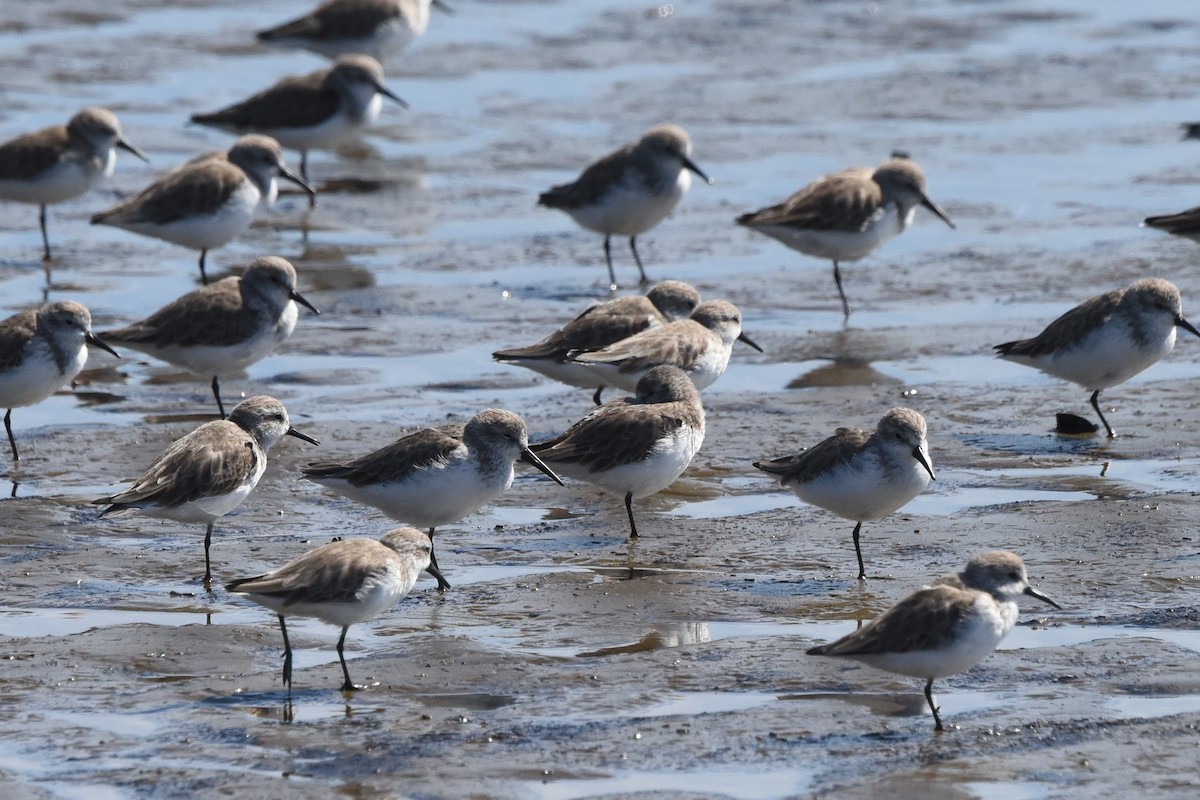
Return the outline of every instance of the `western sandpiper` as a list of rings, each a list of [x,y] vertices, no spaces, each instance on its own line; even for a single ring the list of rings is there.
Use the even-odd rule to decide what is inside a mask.
[[[1051,375],[1076,383],[1093,392],[1090,401],[1111,439],[1116,435],[1101,411],[1098,401],[1101,390],[1124,382],[1157,362],[1171,351],[1175,343],[1177,326],[1199,337],[1200,332],[1182,316],[1180,292],[1175,285],[1163,279],[1151,278],[1137,281],[1124,289],[1117,289],[1090,299],[1065,313],[1034,338],[1004,343],[994,347],[1001,358],[1034,367]]]
[[[852,535],[859,568],[858,578],[863,581],[866,576],[860,545],[862,522],[881,518],[899,509],[923,491],[934,476],[926,438],[926,422],[918,412],[907,408],[892,408],[883,417],[871,433],[855,428],[838,428],[833,435],[811,448],[795,455],[754,463],[756,468],[775,476],[801,500],[857,522]]]
[[[73,199],[85,193],[114,171],[116,158],[115,147],[126,150],[144,161],[149,161],[143,152],[123,137],[117,117],[106,109],[91,107],[76,113],[65,126],[53,126],[20,136],[0,145],[0,199],[37,204],[39,208],[39,220],[44,246],[43,261],[51,261],[51,251],[46,224],[46,206]]]
[[[1172,214],[1148,217],[1144,219],[1142,226],[1159,229],[1171,234],[1196,241],[1200,241],[1200,207],[1193,207],[1181,212]]]
[[[45,305],[38,309],[19,312],[0,322],[0,406],[7,409],[4,422],[14,461],[19,461],[20,457],[11,426],[11,409],[39,403],[77,376],[87,362],[87,345],[96,346],[116,356],[116,352],[91,332],[91,315],[86,307],[74,301],[60,301]]]
[[[382,104],[381,95],[407,108],[408,104],[384,85],[382,67],[370,56],[351,54],[338,57],[333,66],[304,75],[288,77],[243,101],[212,113],[191,115],[193,122],[239,134],[258,133],[272,136],[284,147],[301,151],[300,176],[308,181],[307,158],[309,150],[335,148],[378,119]],[[310,196],[310,205],[315,202],[315,196]]]
[[[1029,585],[1026,569],[1020,558],[1011,552],[993,551],[972,558],[961,573],[943,579],[906,597],[867,625],[835,642],[809,649],[806,654],[851,658],[878,669],[927,680],[924,693],[934,718],[936,731],[945,730],[932,694],[933,680],[967,670],[985,659],[1013,627],[1019,612],[1017,602],[1022,595],[1033,597],[1057,608],[1062,607]]]
[[[205,258],[208,250],[225,244],[248,228],[260,204],[272,205],[278,193],[277,175],[295,183],[312,196],[316,190],[286,167],[278,141],[266,136],[252,134],[240,137],[224,155],[213,153],[194,158],[164,175],[134,197],[92,217],[90,223],[108,225],[200,250],[199,264],[202,280],[206,284]]]
[[[567,385],[587,388],[598,386],[593,397],[596,406],[600,404],[603,385],[597,385],[592,369],[571,362],[568,357],[572,352],[597,350],[645,330],[659,327],[673,321],[689,317],[700,302],[700,295],[691,285],[678,281],[663,281],[650,289],[646,294],[619,298],[591,306],[566,325],[534,345],[493,352],[496,361],[525,367]]]
[[[238,373],[268,355],[292,334],[298,319],[297,302],[318,315],[317,309],[296,291],[296,270],[286,259],[271,256],[260,258],[251,264],[241,277],[229,277],[187,293],[143,320],[126,327],[103,332],[104,338],[199,374],[212,377],[211,387],[222,419],[226,412],[220,395],[219,376]]]
[[[636,247],[637,236],[651,229],[671,213],[691,185],[690,170],[709,183],[714,183],[690,158],[692,147],[689,137],[683,129],[673,125],[658,125],[648,130],[639,141],[631,143],[591,164],[574,182],[555,186],[539,195],[538,204],[566,212],[578,225],[604,235],[604,250],[608,267],[611,290],[617,288],[610,252],[610,237],[615,234],[629,237],[630,246],[643,284],[648,281]]]
[[[894,153],[893,158],[874,170],[864,167],[846,169],[820,178],[801,189],[781,203],[739,216],[737,223],[769,236],[804,254],[832,260],[835,280],[845,315],[849,316],[850,310],[842,285],[839,262],[859,260],[872,252],[887,240],[905,231],[914,218],[916,205],[925,206],[953,229],[955,225],[926,194],[924,173],[914,160]]]
[[[690,317],[647,330],[595,351],[575,352],[569,356],[568,362],[590,370],[592,378],[587,385],[611,386],[634,392],[640,380],[652,367],[668,364],[679,368],[689,375],[699,390],[707,388],[721,376],[727,367],[734,341],[741,341],[756,350],[763,352],[741,329],[741,314],[737,307],[727,301],[711,300],[700,303]]]
[[[650,368],[637,383],[636,397],[608,401],[557,437],[531,445],[531,449],[565,476],[589,482],[624,496],[631,538],[639,536],[632,510],[632,501],[658,492],[669,486],[682,474],[703,443],[705,432],[705,415],[697,388],[688,375],[676,367],[667,365]]]
[[[108,506],[100,516],[130,512],[187,523],[206,523],[205,548],[206,571],[203,579],[206,588],[211,584],[210,544],[214,521],[240,506],[257,484],[265,471],[267,451],[286,434],[316,445],[317,441],[291,427],[287,412],[277,399],[265,396],[255,396],[243,401],[233,408],[227,419],[205,423],[169,446],[130,487],[113,495],[92,502]]]
[[[437,528],[473,513],[509,488],[514,478],[514,462],[519,459],[531,464],[561,485],[561,479],[529,449],[525,422],[517,415],[506,410],[488,409],[473,416],[467,423],[419,430],[367,455],[348,460],[311,463],[301,471],[308,478],[351,500],[378,508],[390,518],[428,529],[431,541]],[[450,586],[440,573],[435,575],[442,591]],[[431,548],[430,562],[437,569],[436,556]]]
[[[346,692],[361,688],[352,683],[344,656],[344,641],[350,625],[372,619],[394,606],[413,589],[422,570],[439,577],[436,567],[431,565],[432,543],[428,536],[414,528],[396,528],[383,535],[379,540],[360,538],[334,541],[305,553],[279,569],[263,575],[231,581],[225,585],[226,591],[247,594],[251,600],[277,613],[285,647],[283,678],[290,694],[292,683],[292,652],[285,620],[289,616],[314,617],[341,628],[337,651],[344,677],[341,689]]]
[[[451,10],[442,0],[328,0],[308,14],[256,34],[259,41],[303,48],[333,59],[342,54],[361,53],[385,63],[425,32],[430,20],[430,7],[434,6],[447,13]]]

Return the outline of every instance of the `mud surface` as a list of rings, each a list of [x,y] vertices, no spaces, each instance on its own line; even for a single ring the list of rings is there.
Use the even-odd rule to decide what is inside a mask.
[[[534,341],[606,293],[601,240],[533,202],[536,194],[657,121],[683,124],[715,186],[695,185],[674,216],[638,242],[652,278],[676,277],[738,304],[764,356],[739,347],[727,374],[707,392],[708,438],[688,473],[669,491],[638,504],[643,538],[629,542],[620,500],[572,482],[564,491],[529,471],[496,505],[439,533],[439,560],[455,588],[440,597],[428,579],[394,611],[351,630],[346,649],[363,692],[342,696],[333,628],[312,621],[290,625],[298,660],[291,704],[279,684],[281,641],[272,615],[224,592],[202,592],[202,529],[154,519],[98,520],[90,502],[133,478],[162,448],[212,413],[206,382],[142,358],[95,360],[76,388],[12,416],[26,459],[6,473],[0,512],[0,796],[7,798],[296,798],[853,797],[943,798],[1180,797],[1198,791],[1200,556],[1198,544],[1200,341],[1185,337],[1163,362],[1104,396],[1118,440],[1052,435],[1055,412],[1091,413],[1083,390],[990,357],[990,345],[1032,334],[1079,300],[1152,274],[1176,281],[1192,314],[1200,301],[1196,244],[1136,227],[1143,217],[1196,204],[1200,149],[1179,139],[1178,123],[1200,115],[1198,22],[1189,2],[678,2],[458,0],[387,75],[412,111],[390,108],[360,146],[309,158],[322,198],[313,213],[288,194],[243,237],[210,255],[210,272],[240,269],[261,253],[290,258],[321,315],[303,314],[293,339],[225,390],[278,395],[320,450],[289,439],[273,449],[267,475],[244,507],[218,524],[212,552],[218,580],[265,571],[336,535],[376,536],[392,524],[297,478],[309,458],[363,453],[410,429],[501,405],[524,415],[536,440],[587,413],[590,397],[490,361],[492,349]],[[251,31],[300,12],[303,2],[183,3],[47,1],[0,5],[3,137],[64,120],[85,104],[110,106],[153,166],[124,157],[104,187],[49,212],[56,258],[46,287],[33,208],[0,203],[0,300],[5,314],[52,298],[84,301],[100,330],[136,319],[195,285],[194,253],[87,223],[88,217],[199,150],[223,148],[229,139],[184,120],[322,62],[313,55],[255,47]],[[924,582],[993,547],[1017,551],[1062,612],[1031,606],[1000,650],[978,667],[936,684],[948,732],[936,736],[917,681],[803,655],[804,649],[848,632]],[[958,231],[921,212],[913,229],[843,272],[854,314],[844,326],[828,265],[732,225],[734,215],[777,201],[823,171],[882,161],[893,148],[911,152]],[[938,481],[902,512],[863,529],[870,581],[857,583],[848,522],[798,503],[748,465],[817,442],[839,425],[867,426],[900,403],[925,414]],[[613,243],[621,280],[637,276],[623,243]]]

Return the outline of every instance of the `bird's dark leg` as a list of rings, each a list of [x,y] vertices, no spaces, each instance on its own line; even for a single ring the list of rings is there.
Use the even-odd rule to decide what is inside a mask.
[[[632,492],[628,492],[625,496],[625,504],[630,525],[630,538],[638,538],[639,535],[637,531],[632,509],[632,501],[633,497]]]
[[[47,225],[47,206],[44,204],[39,204],[39,223],[44,245],[43,262],[47,262],[51,261],[51,250],[48,238]]]
[[[598,386],[593,396],[594,403],[598,406],[602,404],[601,396],[604,386]]]
[[[640,284],[644,285],[648,283],[648,279],[645,272],[639,255],[636,248],[636,235],[629,238],[631,250],[640,273]]]
[[[201,249],[201,253],[199,259],[199,267],[202,279],[202,284],[207,286],[208,282],[206,271],[206,257],[207,249]]]
[[[1107,421],[1103,414],[1099,405],[1098,400],[1100,394],[1100,390],[1095,390],[1092,395],[1090,401],[1092,406],[1098,415],[1107,432],[1108,438],[1116,438],[1116,434]]]
[[[337,646],[337,651],[343,672],[344,676],[344,682],[341,688],[343,692],[348,692],[356,690],[358,688],[352,683],[344,656],[344,642],[349,626],[343,627]]]
[[[431,544],[430,555],[430,566],[433,570],[429,572],[438,580],[438,592],[444,592],[451,586],[440,573],[440,568],[437,563],[433,545],[435,529],[431,527],[428,532]]]
[[[203,578],[203,582],[206,589],[211,590],[211,575],[210,554],[211,536],[214,522],[209,522],[207,525],[204,543],[206,571]]]
[[[300,171],[302,179],[307,183],[309,180],[307,170],[307,150],[301,150]],[[315,194],[309,194],[308,203],[310,209],[315,208],[316,196]]]
[[[860,535],[862,523],[860,520],[855,527],[852,536],[859,568],[858,580],[866,580],[865,568],[860,547]]]
[[[833,265],[835,281],[843,307],[844,317],[849,317],[851,312],[843,288],[838,261],[834,260]]]
[[[278,616],[285,647],[284,662],[282,676],[290,698],[292,685],[292,673],[293,657],[284,616],[280,613]]]
[[[924,693],[935,720],[935,731],[945,731],[940,717],[938,707],[935,706],[932,694],[932,690],[933,678],[929,678],[926,684]]]
[[[211,384],[212,391],[217,403],[221,419],[225,419],[227,415],[222,402],[220,391],[218,376],[214,375]]]
[[[615,291],[618,287],[615,278],[615,274],[611,258],[610,235],[606,235],[604,241],[604,249],[610,280],[610,290]]]
[[[4,424],[8,437],[12,451],[14,461],[19,461],[20,458],[19,453],[11,427],[11,414],[12,408],[8,409],[4,418]]]

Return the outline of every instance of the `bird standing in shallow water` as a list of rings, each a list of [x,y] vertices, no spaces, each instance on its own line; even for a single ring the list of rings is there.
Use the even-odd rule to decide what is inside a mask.
[[[1170,282],[1157,278],[1138,280],[1125,289],[1117,289],[1090,299],[1062,315],[1036,337],[1004,343],[994,347],[1000,358],[1036,368],[1051,375],[1076,383],[1092,391],[1090,401],[1111,439],[1117,436],[1101,411],[1098,400],[1101,390],[1123,383],[1163,358],[1174,348],[1177,326],[1199,337],[1200,332],[1182,316],[1180,291]]]
[[[285,620],[287,616],[314,617],[341,628],[337,651],[344,678],[341,690],[347,692],[360,688],[351,681],[344,655],[344,642],[350,625],[371,619],[395,605],[412,590],[421,571],[428,571],[440,579],[437,569],[430,564],[433,543],[425,534],[412,528],[397,528],[388,532],[379,540],[360,538],[335,541],[310,551],[275,571],[255,577],[235,580],[224,585],[227,591],[249,595],[249,599],[277,613],[285,647],[283,678],[290,696],[292,685],[292,652]]]
[[[555,186],[539,195],[538,204],[565,211],[578,225],[604,235],[604,250],[609,273],[611,291],[618,288],[611,258],[610,239],[613,234],[628,236],[632,253],[639,269],[641,284],[649,283],[636,246],[637,236],[651,229],[670,214],[691,185],[690,170],[708,183],[714,183],[690,158],[692,146],[689,137],[683,129],[673,125],[657,125],[646,132],[638,142],[631,143],[593,163],[574,182]]]
[[[924,694],[935,721],[935,730],[944,731],[938,708],[934,703],[932,689],[934,679],[962,672],[985,659],[1014,626],[1019,612],[1017,601],[1023,595],[1035,598],[1056,608],[1062,607],[1029,585],[1026,569],[1020,558],[1011,552],[993,551],[972,558],[963,571],[909,595],[866,626],[834,642],[806,650],[808,655],[844,657],[856,660],[878,669],[926,679]]]
[[[858,579],[865,580],[866,574],[860,547],[860,532],[864,521],[879,519],[899,509],[924,490],[934,477],[926,436],[926,421],[917,411],[905,408],[893,408],[885,414],[874,431],[869,433],[856,428],[838,428],[833,435],[810,449],[795,455],[753,464],[756,468],[775,476],[800,499],[857,522],[852,535],[859,568]]]
[[[91,107],[76,113],[66,125],[53,126],[20,136],[0,145],[0,199],[37,204],[39,208],[39,223],[44,244],[43,261],[50,262],[51,256],[46,220],[47,206],[63,202],[82,195],[113,173],[116,160],[115,148],[120,148],[147,162],[146,155],[123,136],[117,117],[106,109]]]
[[[895,153],[892,159],[873,170],[864,167],[847,169],[821,177],[798,191],[781,203],[739,216],[736,223],[771,237],[804,254],[832,260],[835,280],[846,318],[850,310],[842,285],[839,262],[860,260],[872,252],[887,240],[905,231],[912,223],[917,205],[927,208],[953,229],[954,225],[942,210],[925,192],[925,176],[917,162]]]

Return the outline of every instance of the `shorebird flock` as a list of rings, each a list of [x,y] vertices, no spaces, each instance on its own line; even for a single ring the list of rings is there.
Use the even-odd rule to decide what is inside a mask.
[[[373,539],[334,540],[263,576],[226,580],[224,587],[276,612],[284,643],[283,681],[291,691],[293,671],[286,616],[313,616],[341,628],[337,649],[346,691],[355,690],[342,652],[348,628],[388,610],[413,590],[421,571],[429,571],[443,593],[452,587],[434,553],[435,532],[474,513],[512,486],[516,461],[525,462],[570,492],[562,477],[599,486],[623,501],[630,538],[641,534],[633,502],[666,489],[685,472],[706,441],[703,391],[723,376],[738,343],[762,351],[744,331],[741,309],[673,279],[650,286],[636,240],[667,219],[689,191],[693,175],[715,184],[693,157],[693,141],[678,124],[658,124],[583,168],[577,178],[530,198],[603,238],[607,296],[530,344],[497,342],[494,359],[591,392],[595,408],[551,437],[531,442],[524,419],[507,409],[484,409],[462,422],[422,429],[370,453],[314,458],[301,476],[354,503],[374,507],[402,526]],[[316,204],[307,155],[351,140],[379,117],[383,99],[409,107],[384,81],[383,65],[424,32],[439,0],[331,0],[309,13],[257,34],[262,43],[308,49],[332,59],[330,68],[284,78],[228,108],[190,115],[191,121],[239,136],[224,151],[200,154],[164,173],[134,196],[91,216],[91,221],[198,250],[201,287],[121,327],[94,334],[88,309],[68,299],[26,309],[0,322],[0,402],[15,469],[21,457],[11,411],[43,401],[80,374],[91,346],[113,354],[136,350],[208,379],[218,415],[171,444],[125,487],[95,501],[106,515],[137,514],[205,526],[203,587],[212,592],[214,524],[245,502],[263,475],[270,447],[285,435],[320,444],[292,426],[284,404],[269,396],[250,396],[227,411],[220,385],[270,354],[292,334],[303,308],[320,313],[299,291],[296,267],[279,256],[263,254],[237,276],[207,284],[206,255],[247,232],[256,214],[276,200],[279,179],[293,182]],[[963,571],[917,591],[853,634],[807,651],[810,655],[843,657],[925,680],[925,694],[938,731],[944,727],[932,694],[933,679],[963,671],[984,659],[1014,626],[1022,596],[1060,607],[1033,587],[1018,555],[999,550],[972,556]],[[781,202],[728,220],[831,264],[843,319],[852,317],[840,265],[867,257],[911,225],[920,207],[954,229],[950,216],[928,195],[925,173],[909,155],[895,152],[880,167],[852,167],[817,178]],[[860,582],[869,577],[859,538],[864,524],[898,511],[936,480],[926,421],[916,408],[891,408],[871,431],[848,426],[792,455],[768,453],[745,468],[761,470],[807,503],[855,523],[851,536]],[[1179,329],[1200,336],[1183,315],[1179,290],[1166,280],[1149,277],[1081,302],[1033,337],[995,345],[999,356],[1084,387],[1108,437],[1116,437],[1098,402],[1101,391],[1121,384],[1169,354]],[[81,197],[113,173],[118,148],[147,161],[109,110],[85,107],[64,124],[16,136],[0,145],[0,199],[37,206],[45,264],[53,259],[47,208]],[[611,237],[626,237],[645,294],[607,297],[618,288]],[[1200,231],[1200,208],[1144,223],[1189,237]],[[288,167],[283,150],[299,152],[299,173]],[[602,403],[604,390],[622,395]]]

